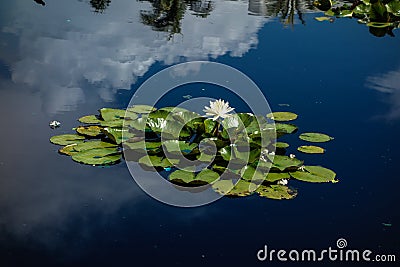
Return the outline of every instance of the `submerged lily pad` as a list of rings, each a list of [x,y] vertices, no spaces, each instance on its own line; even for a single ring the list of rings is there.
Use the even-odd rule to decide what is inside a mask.
[[[88,116],[84,116],[78,119],[79,122],[89,124],[98,124],[102,122],[102,121],[98,119],[95,115],[86,115]]]
[[[290,112],[275,112],[267,114],[267,118],[273,119],[275,121],[291,121],[297,119],[298,115],[294,113]]]
[[[319,166],[304,166],[305,171],[301,171],[291,172],[290,175],[291,176],[296,179],[301,181],[318,183],[327,182],[338,182],[335,180],[336,174],[336,173],[329,169]]]
[[[64,134],[62,135],[53,136],[50,138],[50,142],[57,145],[61,145],[65,146],[65,145],[81,143],[84,141],[85,137],[80,135],[74,134]]]
[[[72,159],[77,162],[85,164],[94,165],[107,165],[114,164],[120,161],[121,159],[121,152],[117,151],[119,150],[115,148],[99,148],[95,149],[91,149],[82,151],[72,155]]]
[[[267,185],[269,186],[264,185],[260,185],[257,189],[256,192],[262,197],[279,200],[284,199],[291,199],[295,198],[297,194],[297,190],[293,190],[286,186],[280,185]]]
[[[297,148],[297,150],[304,153],[313,154],[323,154],[325,151],[325,149],[317,146],[301,146]]]
[[[98,136],[102,134],[102,129],[104,128],[97,126],[80,126],[75,130],[80,134],[92,137],[94,137]]]
[[[314,133],[308,132],[310,133],[303,133],[298,137],[302,140],[310,142],[327,142],[334,139],[334,138],[322,133]]]

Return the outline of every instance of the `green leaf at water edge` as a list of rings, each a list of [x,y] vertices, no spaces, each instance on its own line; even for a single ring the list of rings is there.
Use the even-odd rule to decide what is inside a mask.
[[[323,154],[325,151],[326,150],[322,148],[317,146],[301,146],[297,148],[297,150],[304,153],[313,154]]]
[[[128,118],[133,120],[138,118],[138,116],[136,113],[128,111],[121,109],[105,108],[101,108],[100,111],[101,117],[102,117],[104,121],[110,121],[120,119]]]
[[[179,160],[175,159],[168,159],[164,157],[160,156],[147,156],[147,155],[139,159],[139,164],[141,164],[147,167],[156,167],[165,168],[172,167],[176,166],[179,162]]]
[[[304,133],[300,134],[299,138],[302,140],[310,142],[327,142],[333,140],[334,138],[329,136],[325,134],[319,133],[313,133],[309,132],[311,133]]]
[[[98,136],[102,134],[102,129],[104,128],[97,126],[80,126],[76,128],[76,131],[80,134],[87,136],[94,137]]]
[[[198,173],[193,181],[202,182],[206,184],[210,184],[217,181],[219,178],[220,177],[219,174],[213,171],[208,169],[205,169]]]
[[[265,179],[265,181],[273,183],[283,179],[289,179],[290,177],[289,173],[285,172],[283,173],[279,173],[269,172]]]
[[[276,144],[275,142],[275,147],[278,148],[288,148],[289,146],[289,144],[284,142],[277,142]]]
[[[89,141],[80,143],[73,147],[75,151],[77,151],[79,152],[93,149],[108,148],[116,148],[117,146],[118,145],[106,142],[105,142],[98,140],[94,140],[96,141]]]
[[[103,121],[98,119],[95,115],[86,115],[88,116],[84,116],[78,119],[79,122],[89,124],[98,124]]]
[[[289,187],[281,185],[261,185],[257,188],[256,192],[262,197],[279,200],[284,199],[292,199],[296,197],[297,195],[297,191],[289,188]]]
[[[61,145],[63,146],[71,144],[81,143],[84,141],[85,137],[80,135],[74,134],[64,134],[62,135],[53,136],[50,138],[50,142],[57,145]]]
[[[292,124],[280,123],[275,123],[276,133],[277,131],[277,137],[279,137],[285,134],[291,134],[297,131],[298,127]]]
[[[253,167],[249,165],[247,165],[241,169],[240,174],[243,179],[247,181],[254,181],[261,182],[265,180],[266,175]]]
[[[377,28],[386,28],[394,25],[392,24],[394,23],[386,22],[370,22],[366,24],[367,26]]]
[[[222,195],[224,195],[228,193],[234,186],[232,180],[219,180],[212,184],[212,188],[218,193]]]
[[[294,178],[301,181],[318,183],[327,182],[338,182],[335,180],[336,174],[336,173],[331,170],[328,169],[320,166],[304,166],[305,171],[301,171],[291,172],[290,175]]]
[[[292,168],[296,168],[302,165],[303,163],[304,162],[296,158],[291,158],[287,156],[279,155],[275,155],[273,161],[273,165],[272,167],[273,169],[277,169],[281,171]]]
[[[135,136],[136,135],[132,133],[126,128],[117,128],[107,127],[103,129],[102,128],[102,132],[106,134],[115,144],[120,144]]]
[[[146,114],[156,110],[156,108],[148,105],[134,105],[132,106],[127,108],[127,111],[133,112],[135,113]]]
[[[121,159],[121,152],[117,151],[119,150],[115,148],[99,148],[95,149],[85,150],[72,155],[72,159],[77,162],[90,165],[107,165],[114,164],[120,161]]]
[[[194,172],[182,170],[176,170],[169,175],[169,179],[171,182],[184,183],[189,183],[193,181],[195,177],[195,176]]]
[[[275,112],[267,114],[267,118],[273,119],[275,121],[291,121],[297,119],[298,115],[294,113],[290,112]]]
[[[71,156],[74,154],[78,153],[78,152],[74,150],[74,147],[78,144],[69,144],[71,145],[67,145],[59,149],[59,153],[66,155]]]
[[[257,188],[257,185],[248,181],[241,179],[240,179],[230,191],[225,194],[225,195],[230,196],[234,196],[241,197],[250,195],[254,193]]]

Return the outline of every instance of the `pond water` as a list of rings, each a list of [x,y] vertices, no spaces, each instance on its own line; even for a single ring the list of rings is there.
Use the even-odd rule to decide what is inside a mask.
[[[397,206],[400,200],[397,190],[400,185],[398,172],[400,119],[400,45],[399,32],[379,38],[369,33],[368,27],[348,18],[336,19],[333,23],[315,21],[324,14],[313,9],[311,1],[177,1],[167,7],[168,1],[120,1],[57,0],[41,2],[17,0],[0,2],[0,113],[2,118],[0,164],[0,266],[106,266],[137,265],[141,266],[262,265],[281,266],[280,262],[259,262],[255,253],[266,245],[272,249],[324,249],[335,246],[338,239],[345,238],[350,249],[369,249],[376,254],[397,254],[400,248],[400,218]],[[168,206],[149,197],[136,185],[124,163],[106,168],[75,164],[70,158],[57,155],[57,147],[49,143],[49,138],[54,134],[70,133],[80,116],[96,113],[102,107],[125,108],[137,88],[153,74],[174,64],[194,60],[207,60],[227,64],[245,73],[262,89],[273,111],[288,110],[299,114],[296,124],[300,126],[300,131],[322,131],[334,136],[335,140],[325,145],[327,153],[323,155],[302,155],[303,160],[331,168],[338,174],[338,184],[314,184],[294,182],[290,185],[299,189],[299,195],[293,200],[277,201],[255,197],[239,198],[223,198],[207,206],[187,209]],[[209,96],[223,97],[207,85],[187,87],[164,99],[166,105],[174,105],[188,95],[197,96],[200,89],[210,90]],[[61,127],[53,130],[47,126],[50,120],[62,121]],[[231,103],[238,111],[242,108],[232,96]],[[300,140],[293,139],[293,147],[301,144]]]

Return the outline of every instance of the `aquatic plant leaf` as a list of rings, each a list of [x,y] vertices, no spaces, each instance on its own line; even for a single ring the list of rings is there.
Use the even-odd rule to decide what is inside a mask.
[[[287,156],[279,155],[275,155],[273,160],[273,164],[272,168],[275,168],[281,170],[279,171],[284,171],[285,169],[297,167],[301,166],[303,163],[304,162],[296,158],[291,158]]]
[[[130,127],[137,130],[142,131],[151,130],[150,127],[147,126],[147,119],[146,117],[142,117],[135,120],[125,120],[124,122],[124,126],[126,127]]]
[[[101,121],[100,124],[101,126],[106,127],[122,128],[124,123],[124,120],[122,119],[114,119],[116,120]]]
[[[147,155],[139,159],[139,163],[148,167],[160,167],[164,168],[173,167],[179,163],[179,160],[177,159],[168,159],[164,157],[158,156],[149,156]]]
[[[396,0],[392,1],[390,1],[390,2],[386,4],[387,10],[389,12],[396,16],[399,16],[400,18],[400,1]]]
[[[160,108],[159,110],[164,112],[171,113],[186,112],[190,112],[190,111],[184,108],[178,107],[162,107],[164,108]]]
[[[75,151],[79,152],[87,150],[105,148],[116,148],[117,146],[118,145],[102,141],[96,140],[94,141],[88,141],[80,143],[73,147]]]
[[[190,153],[199,145],[195,143],[189,144],[188,142],[175,140],[168,140],[163,142],[163,146],[167,152],[174,154],[181,154],[181,153],[185,155]]]
[[[315,17],[314,19],[320,22],[326,21],[330,21],[333,19],[331,17],[323,16],[321,17]]]
[[[76,144],[69,144],[71,145],[67,145],[59,149],[59,153],[64,154],[69,156],[73,156],[71,155],[78,153],[75,149],[74,151],[74,146],[78,145]]]
[[[219,174],[209,169],[205,169],[196,175],[194,181],[200,182],[204,182],[206,184],[210,184],[217,181],[220,177]]]
[[[256,181],[260,182],[264,181],[265,177],[266,177],[265,174],[257,170],[253,167],[249,165],[247,165],[241,169],[240,174],[243,179],[247,181]]]
[[[303,133],[301,134],[300,134],[299,138],[302,140],[310,142],[327,142],[333,140],[334,138],[329,136],[325,134],[319,133]]]
[[[117,128],[107,127],[102,129],[102,132],[108,136],[114,143],[119,145],[120,144],[135,136],[136,135],[132,133],[126,128]]]
[[[95,115],[86,115],[88,116],[84,116],[78,119],[79,122],[89,124],[98,124],[102,122],[102,121],[98,119]]]
[[[249,146],[246,148],[235,144],[238,144],[236,143],[232,146],[227,146],[219,150],[220,155],[222,156],[225,161],[231,161],[238,164],[243,164],[252,163],[256,160],[257,160],[260,154],[260,149],[253,149]]]
[[[297,191],[289,188],[289,187],[281,185],[261,185],[257,188],[256,192],[260,195],[259,196],[277,200],[286,199],[292,199],[296,197],[297,195]]]
[[[193,181],[195,177],[195,176],[194,172],[182,170],[176,170],[169,175],[169,179],[171,182],[184,183],[189,183]]]
[[[340,17],[352,17],[353,13],[353,11],[351,10],[341,10],[339,14],[339,15],[336,16]]]
[[[229,192],[225,193],[226,196],[235,196],[239,197],[248,196],[254,193],[257,188],[257,185],[248,181],[241,179],[240,179]]]
[[[131,112],[143,114],[147,114],[151,112],[156,111],[156,108],[148,105],[134,105],[132,106],[127,108],[127,110]]]
[[[326,150],[322,148],[317,146],[301,146],[297,148],[297,150],[304,153],[313,154],[323,154],[325,151]]]
[[[293,125],[294,124],[280,123],[275,123],[275,126],[278,137],[281,135],[286,134],[291,134],[298,130],[297,126]]]
[[[338,182],[335,180],[336,174],[336,173],[331,170],[328,169],[320,166],[304,166],[305,171],[302,171],[290,172],[290,176],[291,176],[296,179],[301,181],[318,183],[327,182]]]
[[[78,133],[87,136],[94,137],[98,136],[102,134],[102,129],[104,128],[97,126],[79,126],[76,130]]]
[[[219,180],[212,184],[212,188],[218,193],[222,195],[226,195],[234,186],[232,180]]]
[[[173,113],[171,117],[168,117],[169,120],[175,120],[182,124],[182,125],[186,125],[191,128],[195,128],[195,124],[198,123],[203,123],[205,119],[205,118],[201,116],[198,113],[189,111],[181,111],[179,112]]]
[[[96,149],[92,149],[81,151],[73,155],[72,154],[72,159],[77,162],[90,165],[109,165],[114,164],[120,161],[121,159],[121,152],[117,151],[119,150],[115,148],[98,148]]]
[[[101,108],[100,111],[101,117],[102,117],[104,121],[110,121],[120,119],[126,119],[128,118],[133,120],[138,118],[138,116],[136,113],[128,111],[121,109],[105,108]]]
[[[277,142],[276,144],[275,142],[275,147],[278,148],[288,148],[289,146],[289,144],[284,142]]]
[[[360,15],[364,15],[369,13],[371,9],[371,5],[361,4],[357,5],[353,10],[354,14]]]
[[[80,135],[74,134],[62,134],[64,135],[59,135],[53,136],[50,138],[50,142],[54,144],[59,145],[65,146],[66,145],[80,143],[84,141],[85,137]]]
[[[150,150],[161,149],[161,142],[151,142],[142,140],[140,141],[134,142],[130,142],[128,139],[125,143],[124,141],[124,147],[126,147],[133,150]]]
[[[291,121],[297,119],[298,115],[294,113],[290,112],[275,112],[267,114],[267,118],[273,119],[275,121]]]
[[[289,179],[290,177],[289,173],[286,172],[282,173],[269,172],[266,177],[265,180],[265,181],[270,182],[275,182],[284,179]]]
[[[384,28],[388,27],[393,26],[393,24],[389,22],[370,22],[366,24],[367,26],[371,27],[380,28]]]

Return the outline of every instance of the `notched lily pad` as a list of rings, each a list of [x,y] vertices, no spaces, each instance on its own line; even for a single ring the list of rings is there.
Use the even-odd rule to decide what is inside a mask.
[[[335,181],[336,173],[329,169],[319,166],[304,166],[304,171],[299,170],[299,171],[294,172],[290,172],[290,176],[291,176],[296,179],[301,181],[318,183],[327,182],[332,182],[334,183],[338,181],[336,179]]]
[[[91,149],[82,151],[72,155],[72,159],[77,162],[90,165],[109,165],[114,164],[120,161],[121,159],[121,152],[117,151],[119,150],[115,148],[98,148],[96,149]]]
[[[272,169],[277,169],[281,171],[292,168],[296,168],[302,165],[303,163],[304,162],[296,158],[291,158],[287,156],[279,155],[275,155],[273,161]]]
[[[310,142],[327,142],[333,140],[334,138],[322,133],[317,133],[307,132],[309,133],[304,133],[300,134],[299,138],[302,140]]]
[[[297,150],[304,153],[313,154],[323,154],[325,151],[325,149],[318,146],[301,146],[297,148]]]
[[[297,119],[298,115],[294,113],[290,112],[275,112],[267,114],[267,118],[273,119],[275,121],[291,121]]]
[[[53,136],[50,138],[50,142],[54,144],[59,145],[65,146],[65,145],[81,143],[85,140],[85,137],[80,135],[74,134],[64,134],[62,135]]]
[[[229,192],[225,193],[225,195],[230,196],[235,196],[239,197],[248,196],[254,193],[257,188],[257,185],[248,181],[242,179],[241,178]]]
[[[73,148],[78,144],[69,144],[71,145],[67,145],[64,147],[59,149],[59,153],[66,155],[71,156],[77,153],[79,153]]]

